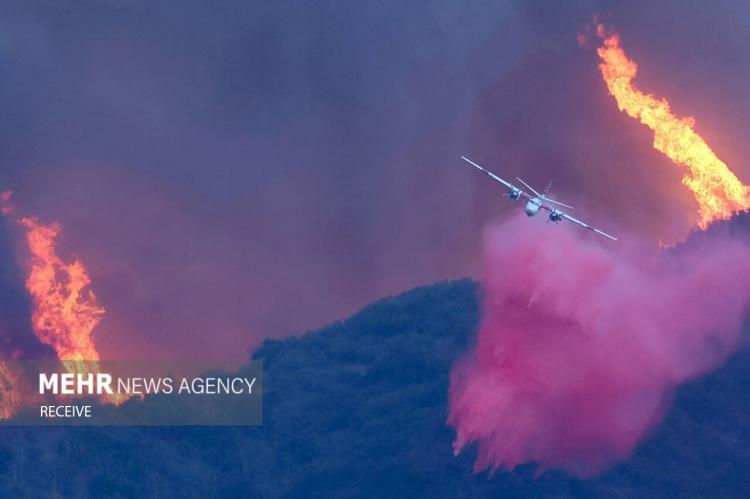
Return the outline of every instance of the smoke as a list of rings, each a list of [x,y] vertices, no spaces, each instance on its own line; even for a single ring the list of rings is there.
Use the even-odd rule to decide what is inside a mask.
[[[457,430],[456,453],[472,441],[478,444],[477,470],[507,468],[531,461],[544,468],[557,468],[585,477],[597,474],[616,461],[626,459],[653,425],[660,421],[675,386],[719,366],[737,346],[750,291],[746,284],[750,276],[747,242],[717,231],[702,234],[676,249],[656,252],[632,243],[623,251],[567,226],[555,232],[553,241],[549,236],[549,226],[518,218],[486,230],[483,261],[484,315],[476,345],[456,365],[451,377],[449,423]]]
[[[211,2],[107,2],[82,0],[80,4],[10,0],[0,4],[0,189],[14,189],[25,213],[60,222],[66,234],[59,250],[85,262],[101,305],[109,311],[97,329],[106,332],[96,344],[103,356],[234,357],[267,336],[279,336],[336,320],[379,297],[439,279],[476,275],[482,226],[509,213],[498,201],[498,191],[460,164],[460,154],[539,186],[554,177],[557,196],[586,212],[594,225],[668,241],[682,238],[689,229],[694,200],[680,185],[680,172],[652,149],[648,129],[622,118],[595,69],[597,54],[580,49],[574,35],[594,12],[611,12],[644,76],[643,89],[672,98],[677,113],[695,115],[701,133],[724,161],[739,169],[750,150],[742,132],[750,127],[745,29],[747,6],[740,2],[623,2],[591,0],[572,2],[370,2],[362,6],[329,0],[314,2],[235,2],[218,8]],[[688,56],[678,67],[663,63]]]
[[[341,318],[378,297],[438,279],[464,276],[476,250],[478,223],[466,223],[472,180],[455,162],[466,146],[465,133],[477,93],[515,61],[515,14],[512,5],[439,1],[427,6],[390,2],[353,6],[329,0],[307,4],[295,2],[237,3],[220,7],[193,0],[170,5],[147,2],[85,2],[83,7],[11,1],[0,4],[0,101],[4,105],[0,121],[0,189],[13,189],[24,213],[59,222],[66,232],[60,250],[85,262],[101,305],[109,311],[96,330],[106,331],[96,345],[104,357],[241,358],[264,337],[285,335]],[[480,51],[493,62],[471,67]]]
[[[477,444],[476,470],[506,468],[536,462],[541,469],[558,468],[583,477],[592,476],[629,457],[635,447],[662,418],[675,387],[720,365],[738,346],[750,292],[743,283],[750,277],[746,239],[714,227],[672,250],[657,250],[653,243],[683,241],[692,230],[701,207],[681,184],[676,165],[643,148],[653,140],[620,115],[597,71],[595,58],[586,62],[566,50],[549,49],[526,61],[485,96],[487,113],[481,122],[486,152],[500,164],[526,164],[535,176],[523,175],[539,185],[538,173],[555,171],[586,194],[573,201],[593,217],[590,221],[619,235],[628,233],[627,244],[607,245],[574,230],[557,230],[552,239],[544,225],[515,219],[488,229],[484,237],[483,258],[484,315],[476,345],[454,366],[451,379],[449,424],[456,429],[455,453],[472,443]],[[634,59],[642,62],[644,88],[669,97],[679,115],[695,114],[695,128],[735,170],[739,186],[748,173],[739,148],[720,138],[722,128],[732,136],[739,110],[724,122],[705,110],[718,88],[703,77],[718,68],[701,67],[690,54],[671,46],[684,29],[665,23],[659,40],[635,26],[651,8],[637,5],[619,17],[633,39]],[[547,12],[535,17],[541,29],[537,34],[553,40],[567,25],[547,24]],[[684,183],[696,191],[703,189],[717,195],[708,185],[715,176]],[[672,61],[668,76],[657,65],[657,61]],[[600,223],[594,217],[605,212],[612,222]],[[685,81],[703,81],[687,93]],[[724,74],[733,74],[732,64],[720,64]],[[517,99],[508,106],[499,106],[511,94]],[[550,74],[557,90],[550,90]]]

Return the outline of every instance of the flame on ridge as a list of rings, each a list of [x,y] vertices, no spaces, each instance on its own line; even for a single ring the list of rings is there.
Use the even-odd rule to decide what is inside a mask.
[[[723,161],[719,159],[702,137],[694,131],[695,120],[691,117],[679,118],[673,114],[666,99],[643,93],[633,83],[637,70],[637,64],[626,55],[620,44],[620,36],[615,33],[609,33],[601,23],[595,28],[604,45],[596,49],[601,61],[599,68],[610,94],[614,97],[620,110],[649,127],[654,133],[653,147],[667,156],[676,164],[686,168],[682,181],[692,192],[699,208],[697,223],[703,230],[713,221],[730,218],[734,212],[750,209],[750,189],[740,181]]]

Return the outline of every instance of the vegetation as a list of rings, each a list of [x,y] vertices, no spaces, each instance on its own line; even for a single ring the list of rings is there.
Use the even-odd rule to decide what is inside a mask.
[[[537,477],[533,464],[491,475],[472,473],[472,450],[454,458],[452,451],[453,431],[446,426],[448,377],[452,363],[466,348],[479,325],[478,289],[473,281],[464,280],[425,287],[370,305],[346,321],[294,338],[266,341],[253,356],[264,361],[264,424],[258,427],[0,428],[0,495],[10,497],[94,496],[99,497],[449,497],[712,497],[745,496],[750,487],[750,396],[750,354],[742,352],[720,371],[680,389],[667,419],[640,447],[635,456],[598,479],[583,481],[552,470]]]

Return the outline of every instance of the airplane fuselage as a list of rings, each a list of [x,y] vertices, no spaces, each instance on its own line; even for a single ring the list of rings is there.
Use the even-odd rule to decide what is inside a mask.
[[[612,240],[617,240],[616,238],[577,219],[562,211],[558,206],[573,210],[572,206],[551,199],[546,196],[553,182],[549,182],[542,193],[538,192],[520,178],[516,177],[519,182],[531,192],[533,196],[511,183],[501,178],[465,157],[463,155],[461,158],[479,170],[490,176],[494,180],[503,185],[507,190],[504,196],[516,201],[522,197],[528,200],[525,205],[524,210],[528,217],[535,216],[542,209],[549,212],[549,221],[557,223],[563,220],[567,220],[580,226]]]
[[[529,217],[533,216],[537,214],[543,202],[539,197],[534,197],[529,200],[526,205],[524,209],[526,213]]]

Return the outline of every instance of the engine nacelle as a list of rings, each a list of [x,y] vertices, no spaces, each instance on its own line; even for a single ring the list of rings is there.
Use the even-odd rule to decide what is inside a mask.
[[[553,222],[558,222],[562,220],[562,214],[556,210],[554,210],[550,213],[549,218],[549,220]]]
[[[521,190],[519,189],[513,189],[506,195],[513,200],[517,200],[519,199],[521,194]]]

